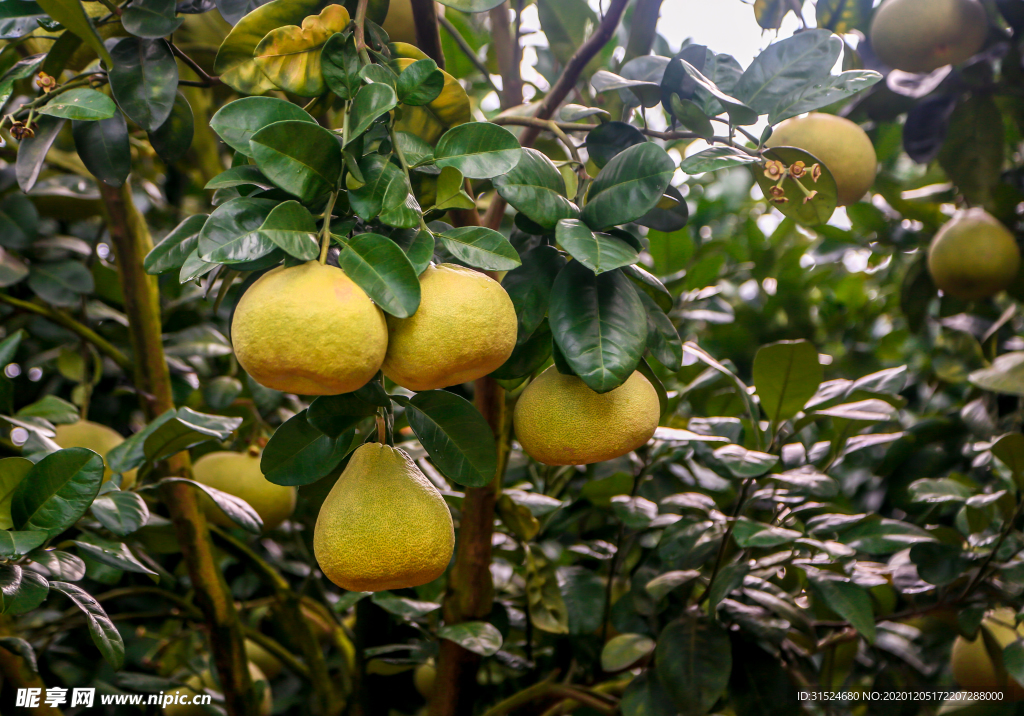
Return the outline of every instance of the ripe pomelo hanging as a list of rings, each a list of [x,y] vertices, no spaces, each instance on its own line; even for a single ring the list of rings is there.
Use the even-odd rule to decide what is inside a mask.
[[[1021,253],[1014,236],[1002,223],[982,209],[976,208],[960,212],[940,229],[931,243],[928,254],[928,268],[934,284],[945,293],[964,300],[978,300],[992,296],[1009,287],[1018,275],[1021,261]]]
[[[104,470],[103,482],[109,480],[113,473],[107,463],[106,456],[109,451],[124,442],[124,437],[110,427],[87,420],[81,420],[74,423],[55,426],[56,435],[53,440],[62,448],[80,447],[92,450],[103,457],[105,465]],[[122,474],[121,489],[126,490],[131,489],[136,481],[137,470],[133,469]]]
[[[893,68],[913,73],[926,73],[947,65],[961,63],[979,52],[983,47],[989,29],[986,12],[982,4],[976,0],[886,0],[876,9],[870,30],[870,38],[873,51],[881,61]]]
[[[264,476],[260,468],[260,453],[254,449],[245,453],[221,451],[206,454],[197,460],[193,467],[195,481],[235,496],[247,502],[259,515],[263,521],[265,532],[274,529],[291,516],[295,508],[297,497],[296,487],[282,486],[269,482]],[[208,519],[217,524],[226,527],[236,526],[210,498],[205,496],[201,501]]]

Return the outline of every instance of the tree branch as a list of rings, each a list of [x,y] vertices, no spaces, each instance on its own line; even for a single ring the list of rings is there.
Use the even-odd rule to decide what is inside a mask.
[[[438,15],[438,23],[446,30],[466,56],[482,75],[492,90],[496,92],[499,96],[502,94],[491,78],[486,66],[479,58],[468,43],[445,16]]]
[[[445,61],[441,43],[439,20],[435,0],[411,0],[412,12],[416,30],[417,45],[429,58],[434,60],[441,69],[445,69]]]
[[[142,262],[153,245],[145,220],[134,204],[129,182],[117,189],[101,182],[99,186],[106,221],[115,253],[135,358],[135,380],[145,413],[152,418],[174,407],[169,370],[163,349],[159,295],[156,278],[145,273]],[[225,708],[230,716],[247,716],[257,712],[241,631],[234,603],[213,553],[204,515],[194,489],[186,483],[174,482],[163,486],[162,496],[172,518],[198,604],[206,618],[207,634],[225,699]],[[187,451],[170,457],[166,462],[168,474],[191,475],[191,462]]]
[[[0,294],[0,301],[22,311],[34,313],[74,333],[81,338],[95,346],[101,353],[109,357],[122,369],[131,372],[134,366],[133,361],[116,347],[93,330],[70,316],[51,307],[36,303],[14,298],[5,294]]]
[[[500,94],[502,110],[524,103],[523,86],[520,68],[520,57],[518,37],[513,35],[511,23],[509,19],[510,10],[507,1],[491,10],[489,14],[491,27],[491,34],[503,87]]]

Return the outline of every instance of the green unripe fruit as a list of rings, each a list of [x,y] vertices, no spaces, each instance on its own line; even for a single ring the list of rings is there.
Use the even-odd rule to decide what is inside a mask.
[[[1018,273],[1021,261],[1021,252],[1012,233],[999,221],[982,209],[977,208],[961,212],[943,226],[934,238],[928,252],[928,268],[934,284],[945,293],[964,300],[978,300],[993,296],[1011,285]]]

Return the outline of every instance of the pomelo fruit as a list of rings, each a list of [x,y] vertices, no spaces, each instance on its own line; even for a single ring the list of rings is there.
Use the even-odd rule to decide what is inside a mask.
[[[563,375],[552,365],[529,384],[518,399],[513,418],[516,437],[526,453],[539,462],[551,465],[579,465],[605,461],[621,456],[645,444],[654,434],[660,418],[659,398],[654,387],[641,373],[635,372],[619,387],[603,394],[593,391],[579,377]]]
[[[297,488],[277,485],[266,480],[260,468],[260,455],[257,450],[244,453],[221,451],[206,454],[197,460],[193,467],[193,473],[196,481],[240,498],[249,504],[260,516],[263,521],[265,532],[274,529],[291,516],[295,508],[297,497]],[[216,524],[231,528],[236,526],[210,498],[204,495],[201,501],[207,518]]]
[[[416,667],[414,674],[414,686],[424,699],[429,701],[432,696],[436,679],[436,667],[431,663],[423,663]]]
[[[74,423],[59,425],[55,426],[56,435],[54,441],[62,448],[80,447],[92,450],[103,457],[105,464],[103,482],[109,480],[113,474],[106,462],[106,456],[109,451],[124,442],[124,437],[113,429],[101,424],[85,420],[81,420]],[[133,469],[122,474],[121,489],[127,490],[134,486],[136,480],[137,470]]]
[[[974,208],[958,213],[936,233],[928,251],[928,270],[936,286],[949,295],[965,300],[978,300],[993,296],[1011,285],[1017,276],[1021,261],[1021,253],[1014,236],[1002,223],[982,209]]]
[[[275,268],[260,278],[242,295],[234,313],[231,338],[239,363],[260,385],[280,391],[308,395],[331,395],[351,392],[365,385],[379,370],[387,348],[387,328],[383,314],[364,292],[340,269],[312,261],[298,266]]]
[[[986,12],[982,4],[976,0],[886,0],[875,11],[870,30],[871,46],[878,58],[892,68],[913,73],[926,73],[947,65],[964,62],[982,49],[988,33],[988,22]]]
[[[983,635],[979,633],[972,641],[960,636],[955,640],[951,655],[951,667],[954,680],[965,691],[1003,692],[1007,701],[1017,701],[1024,700],[1024,686],[1008,676],[1005,684],[1001,683],[995,667],[985,646]],[[987,614],[982,626],[1003,647],[1024,636],[1024,626],[1014,628],[1015,620],[1015,612],[1009,608],[998,608]]]
[[[357,449],[321,507],[314,531],[314,552],[322,572],[335,584],[349,591],[377,591],[413,587],[432,581],[445,571],[453,552],[454,532],[451,514],[442,496],[404,451],[378,443],[367,443]]]
[[[799,148],[811,154],[822,162],[832,174],[837,184],[839,206],[845,206],[859,202],[873,184],[877,169],[877,156],[871,140],[860,126],[849,120],[838,116],[820,113],[813,113],[806,116],[788,119],[778,125],[766,145],[770,147],[787,146]],[[808,188],[813,189],[812,181],[808,178],[803,180]]]
[[[517,319],[511,299],[500,284],[481,272],[449,264],[428,267],[420,276],[421,302],[417,312],[405,320],[387,316],[389,336],[387,353],[383,365],[384,374],[399,385],[413,391],[436,389],[471,381],[491,373],[507,360],[515,346],[517,334]]]
[[[268,679],[274,679],[282,672],[284,667],[281,661],[274,655],[256,642],[250,639],[246,639],[244,643],[247,659],[254,664],[265,674]]]
[[[167,690],[163,694],[176,694],[186,703],[171,703],[164,707],[163,711],[166,716],[208,716],[211,712],[204,706],[192,703],[193,698],[204,693],[203,689],[208,689],[219,693],[221,689],[216,683],[211,672],[208,670],[203,672],[202,676],[192,676],[186,682],[187,686]],[[248,667],[253,684],[262,681],[264,685],[261,699],[256,716],[270,716],[273,704],[271,690],[267,678],[255,663],[249,662]]]

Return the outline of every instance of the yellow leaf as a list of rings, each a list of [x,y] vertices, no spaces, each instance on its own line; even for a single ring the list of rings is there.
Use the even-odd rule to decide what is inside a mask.
[[[321,68],[321,54],[323,46],[332,35],[343,30],[350,21],[349,12],[341,5],[329,5],[320,14],[307,17],[302,21],[302,25],[287,25],[271,31],[257,45],[254,58],[257,65],[270,81],[283,90],[305,97],[316,97],[327,91]]]

